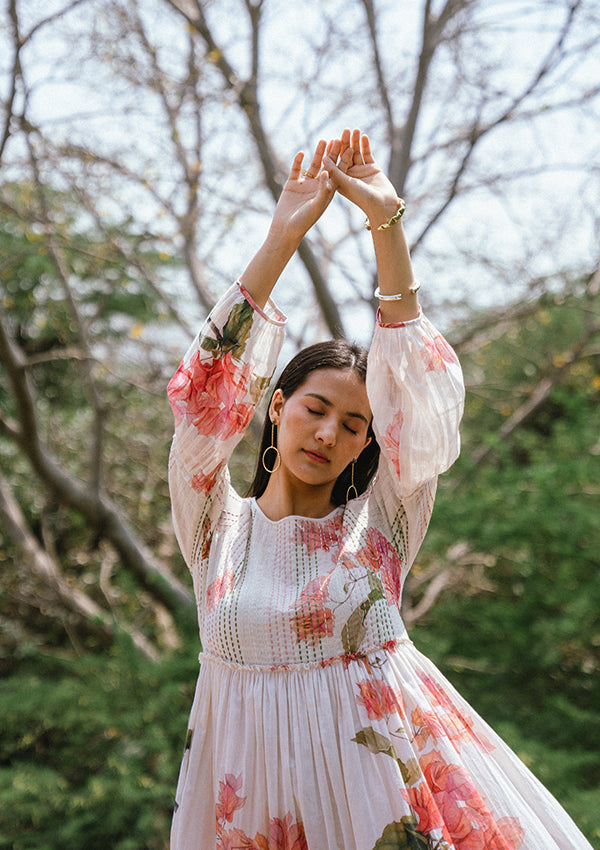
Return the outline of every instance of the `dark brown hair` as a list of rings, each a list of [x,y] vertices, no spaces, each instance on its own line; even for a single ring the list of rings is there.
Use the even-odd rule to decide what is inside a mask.
[[[280,388],[285,399],[289,398],[304,382],[311,373],[319,369],[352,369],[365,383],[367,363],[367,350],[357,345],[341,340],[330,340],[317,343],[301,350],[288,364],[281,374],[273,392]],[[370,423],[367,434],[372,440],[363,450],[355,463],[354,482],[358,494],[364,493],[377,469],[380,450]],[[265,470],[262,461],[263,453],[271,444],[271,422],[268,408],[262,434],[255,476],[249,490],[249,495],[258,498],[264,493],[271,474]],[[335,505],[345,504],[347,491],[351,481],[351,463],[343,471],[335,482],[332,494],[332,500]],[[277,445],[277,429],[275,429],[274,444]]]

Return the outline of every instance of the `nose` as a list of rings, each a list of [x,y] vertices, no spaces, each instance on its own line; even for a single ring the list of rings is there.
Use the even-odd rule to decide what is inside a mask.
[[[335,445],[336,441],[337,428],[336,424],[331,417],[324,417],[320,420],[316,435],[316,439],[323,444],[331,447]]]

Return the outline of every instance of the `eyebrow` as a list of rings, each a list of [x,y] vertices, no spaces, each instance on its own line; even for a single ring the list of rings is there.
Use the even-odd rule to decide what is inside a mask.
[[[323,396],[317,393],[308,392],[304,395],[317,399],[329,407],[333,407],[333,403],[330,400]],[[356,412],[347,411],[345,415],[351,418],[357,418],[363,420],[369,426],[369,421],[362,413]]]

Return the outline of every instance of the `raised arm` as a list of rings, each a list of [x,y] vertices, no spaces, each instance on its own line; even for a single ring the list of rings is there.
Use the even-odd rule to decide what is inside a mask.
[[[368,137],[356,129],[351,133],[347,128],[339,140],[334,141],[340,146],[332,149],[339,152],[339,164],[329,153],[329,147],[322,163],[339,192],[359,207],[367,218],[373,239],[377,265],[379,289],[383,296],[402,296],[396,300],[380,300],[381,322],[386,323],[396,323],[416,318],[420,311],[416,292],[411,288],[415,285],[409,251],[401,219],[397,215],[400,208],[400,201],[392,184],[375,162]]]
[[[332,200],[335,189],[327,171],[321,169],[326,148],[326,141],[320,140],[308,169],[302,172],[303,152],[296,153],[289,175],[277,204],[267,237],[239,279],[259,308],[264,308],[276,282],[310,227],[317,221]],[[338,146],[329,146],[330,161],[334,162],[337,158]]]

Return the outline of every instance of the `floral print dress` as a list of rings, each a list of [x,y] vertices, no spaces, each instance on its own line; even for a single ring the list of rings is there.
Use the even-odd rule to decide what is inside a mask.
[[[319,520],[293,515],[276,522],[266,518],[253,498],[241,498],[230,484],[227,463],[268,386],[282,342],[285,320],[272,302],[260,311],[238,282],[222,296],[168,386],[176,425],[169,469],[175,531],[193,579],[202,647],[200,671],[177,789],[171,839],[172,850],[388,850],[399,847],[420,850],[583,850],[591,846],[552,796],[408,638],[400,613],[402,587],[429,524],[438,475],[457,457],[464,390],[456,354],[424,316],[397,326],[377,325],[369,356],[367,385],[381,457],[377,475],[367,492]]]

